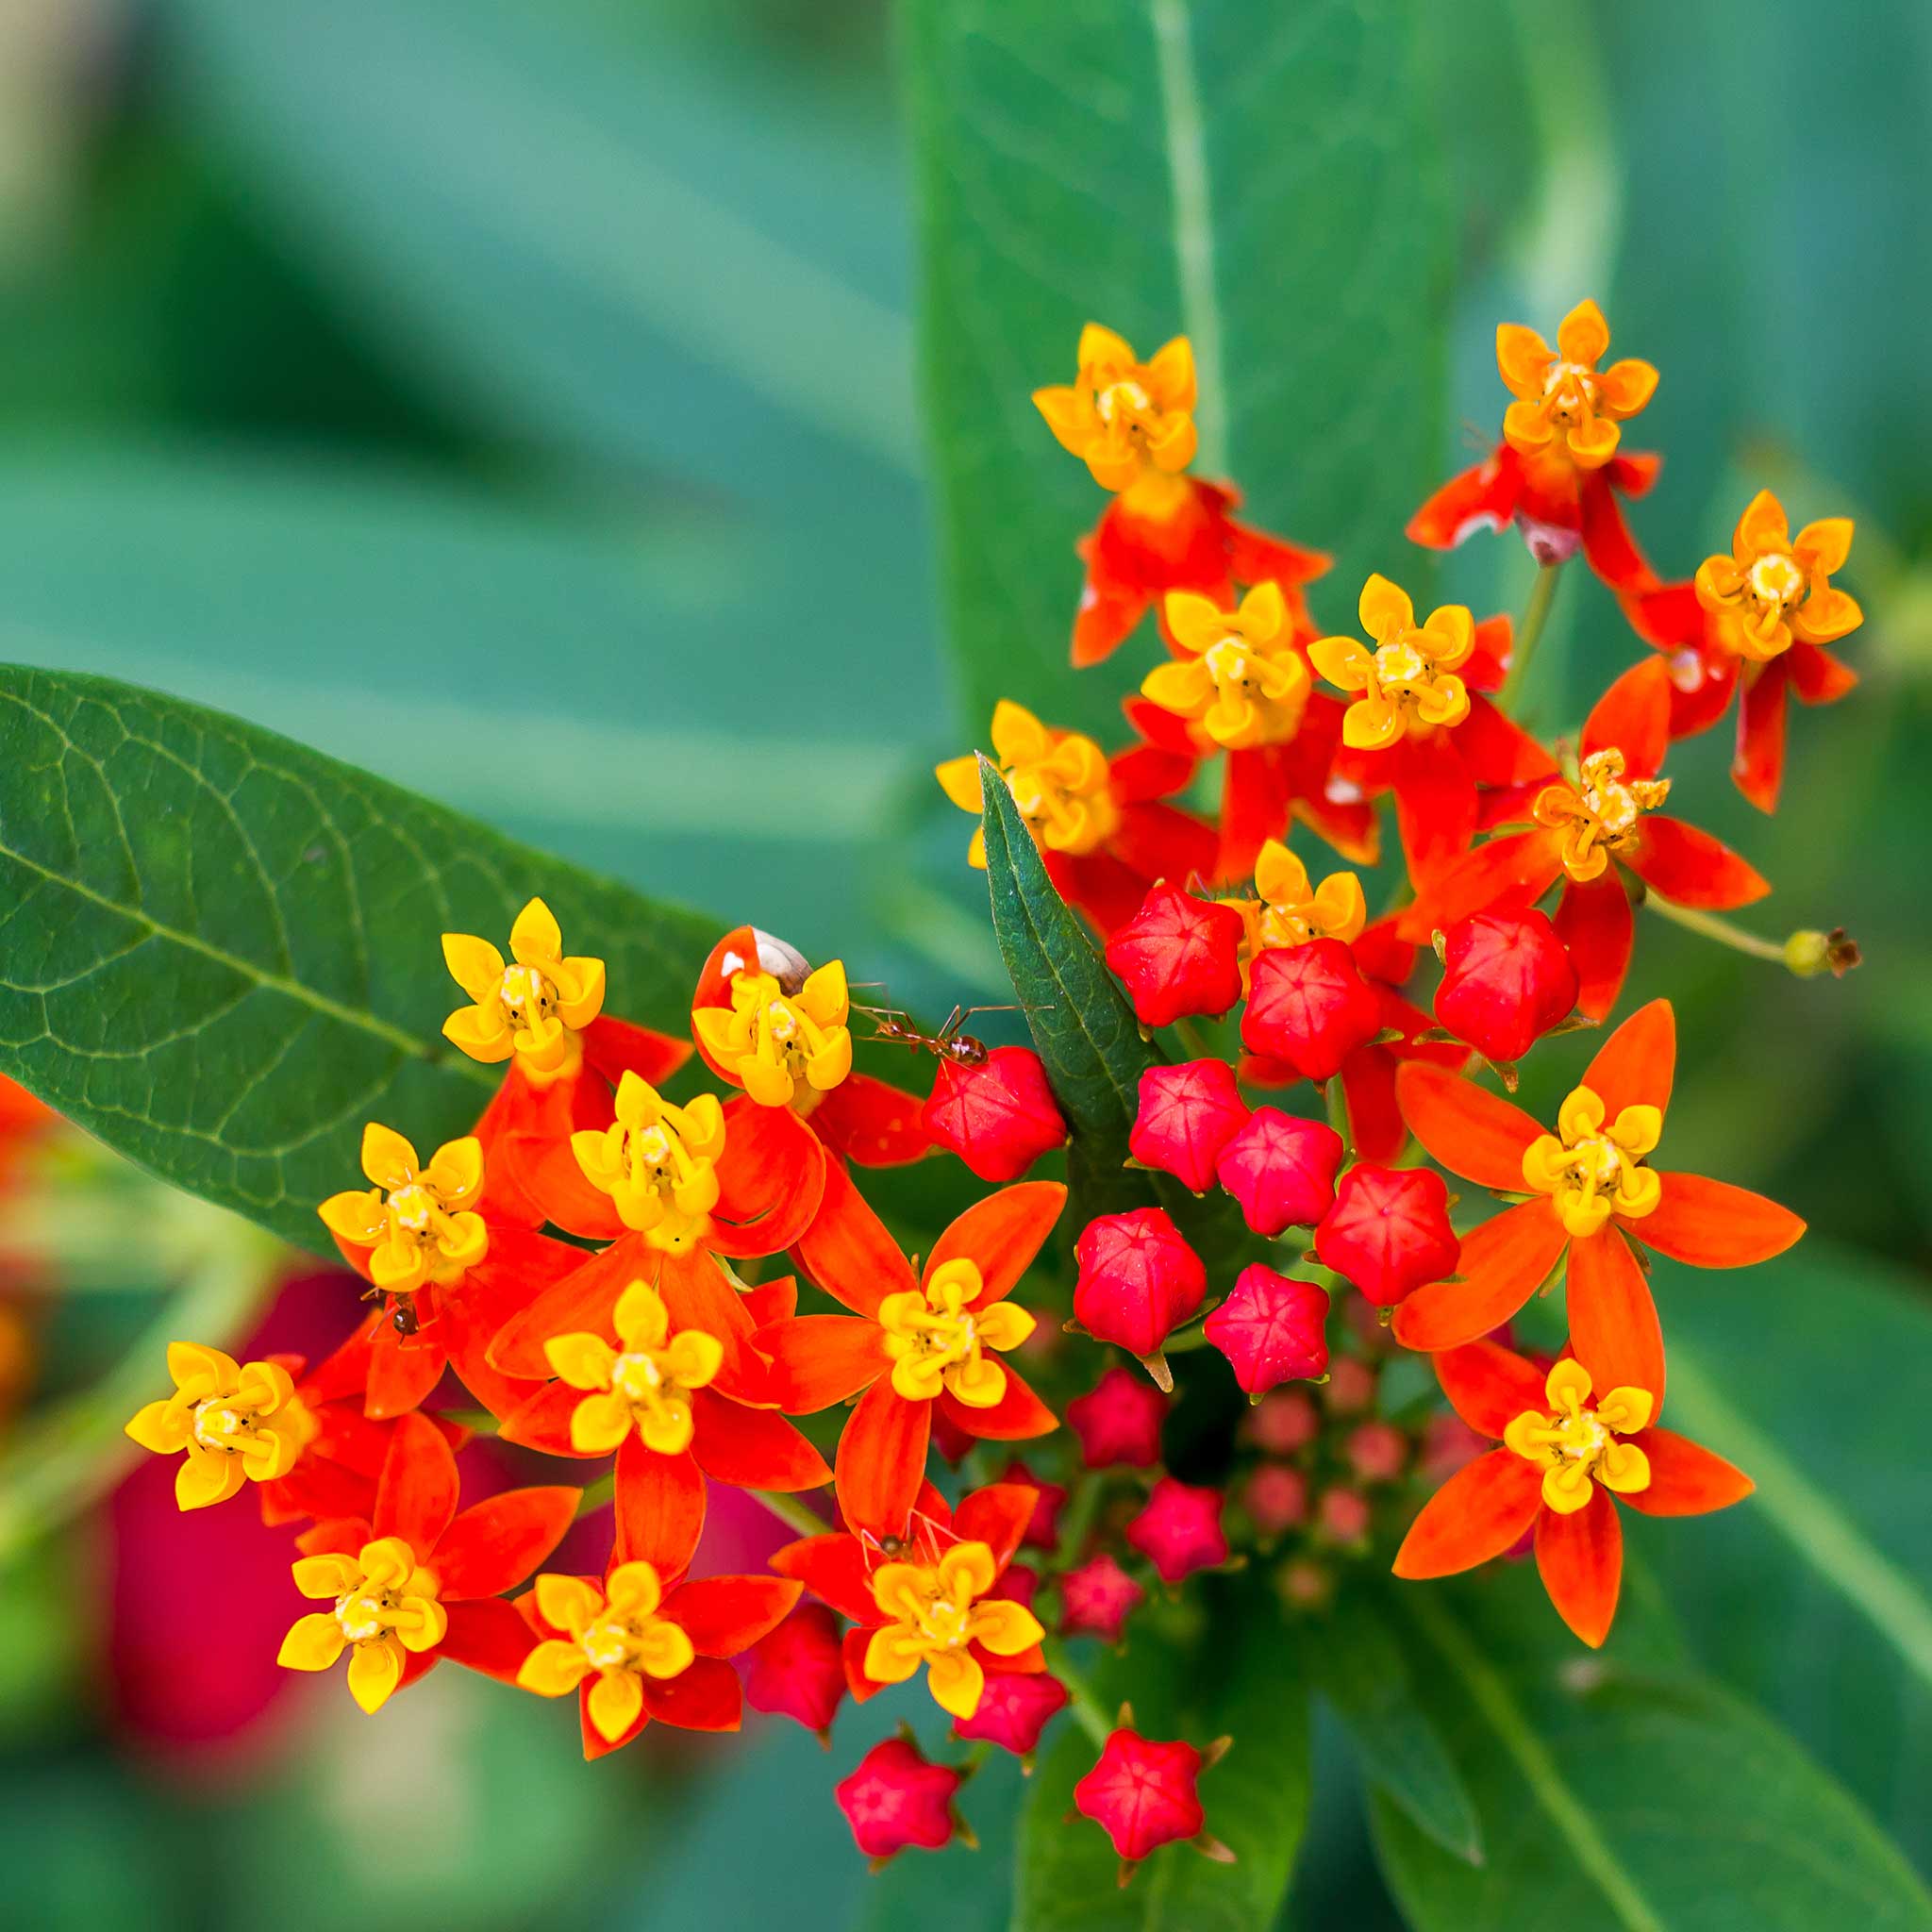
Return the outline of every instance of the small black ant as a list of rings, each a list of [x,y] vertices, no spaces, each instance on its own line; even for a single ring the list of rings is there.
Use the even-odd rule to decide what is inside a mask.
[[[391,1322],[398,1336],[406,1338],[416,1336],[420,1328],[420,1321],[413,1303],[396,1301],[391,1310]]]
[[[965,1007],[957,1005],[936,1034],[928,1035],[919,1030],[902,1009],[860,1008],[874,1020],[874,1039],[932,1053],[938,1058],[961,1066],[978,1066],[985,1062],[991,1051],[983,1041],[962,1030],[965,1021],[980,1013],[1017,1010],[1013,1005]]]

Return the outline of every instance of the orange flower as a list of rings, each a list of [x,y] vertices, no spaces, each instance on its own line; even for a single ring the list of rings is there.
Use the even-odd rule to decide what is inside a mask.
[[[1574,778],[1557,777],[1524,793],[1534,828],[1493,837],[1425,881],[1399,925],[1404,937],[1417,941],[1507,897],[1535,900],[1560,881],[1563,892],[1554,920],[1577,970],[1581,1011],[1599,1020],[1613,1008],[1627,970],[1634,936],[1630,878],[1674,904],[1726,910],[1761,899],[1771,887],[1753,867],[1709,835],[1658,810],[1671,787],[1657,774],[1668,747],[1669,684],[1663,664],[1653,658],[1622,675],[1593,708],[1581,732],[1581,758]]]
[[[1136,492],[1151,508],[1178,490],[1172,481],[1191,463],[1199,441],[1192,414],[1197,397],[1192,349],[1186,336],[1173,338],[1144,365],[1123,337],[1091,322],[1082,331],[1077,351],[1078,371],[1074,385],[1039,389],[1032,398],[1058,442],[1086,462],[1097,485],[1113,492]]]
[[[1524,325],[1503,324],[1497,330],[1497,359],[1503,380],[1515,398],[1504,414],[1504,436],[1510,446],[1525,457],[1557,453],[1580,470],[1598,470],[1615,455],[1621,439],[1620,423],[1642,411],[1655,391],[1659,375],[1650,363],[1628,358],[1599,373],[1597,366],[1609,347],[1609,328],[1595,302],[1586,299],[1562,319],[1554,353],[1540,334]]]
[[[1393,1333],[1407,1346],[1435,1353],[1481,1338],[1511,1318],[1565,1258],[1569,1321],[1577,1354],[1587,1362],[1618,1364],[1618,1378],[1650,1391],[1660,1405],[1664,1388],[1664,1344],[1638,1245],[1693,1265],[1729,1268],[1767,1259],[1787,1249],[1805,1231],[1802,1220],[1759,1194],[1701,1176],[1651,1169],[1649,1159],[1662,1134],[1675,1064],[1674,1019],[1670,1003],[1659,999],[1638,1010],[1605,1042],[1560,1109],[1556,1134],[1546,1133],[1529,1114],[1470,1080],[1426,1065],[1407,1064],[1398,1075],[1398,1099],[1409,1127],[1434,1159],[1453,1173],[1521,1201],[1464,1238],[1458,1277],[1419,1289],[1395,1312]]]
[[[1053,1227],[1067,1196],[1063,1185],[1039,1182],[1011,1186],[970,1207],[940,1236],[921,1273],[915,1271],[841,1170],[827,1174],[827,1195],[839,1197],[795,1250],[803,1269],[852,1314],[794,1317],[759,1329],[756,1342],[772,1357],[771,1395],[787,1414],[807,1414],[859,1395],[837,1448],[835,1480],[841,1510],[851,1527],[881,1539],[903,1535],[923,1479],[934,1408],[969,1436],[1000,1441],[1039,1436],[1056,1427],[1055,1418],[1004,1357],[1031,1333],[1035,1320],[1007,1299]]]
[[[1642,1372],[1616,1355],[1563,1357],[1545,1374],[1525,1358],[1491,1341],[1475,1341],[1437,1354],[1434,1365],[1454,1410],[1478,1435],[1503,1443],[1458,1471],[1423,1508],[1395,1557],[1395,1574],[1417,1580],[1464,1572],[1504,1553],[1534,1525],[1537,1566],[1553,1603],[1574,1633],[1592,1647],[1602,1644],[1614,1618],[1622,1572],[1622,1528],[1612,1499],[1651,1516],[1703,1514],[1739,1501],[1754,1489],[1750,1479],[1723,1458],[1656,1424],[1662,1395],[1636,1379]]]

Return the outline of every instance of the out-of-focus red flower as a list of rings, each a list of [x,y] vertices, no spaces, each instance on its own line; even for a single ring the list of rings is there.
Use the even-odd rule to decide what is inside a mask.
[[[832,1611],[820,1603],[802,1604],[746,1653],[745,1697],[755,1709],[787,1716],[827,1740],[831,1724],[846,1690],[840,1627]]]
[[[1150,1558],[1162,1580],[1171,1584],[1200,1569],[1225,1563],[1230,1553],[1222,1522],[1225,1495],[1218,1488],[1187,1485],[1172,1477],[1161,1477],[1154,1486],[1145,1507],[1131,1522],[1124,1532],[1127,1543]]]
[[[1264,1395],[1246,1419],[1246,1432],[1257,1446],[1271,1454],[1291,1455],[1312,1442],[1321,1431],[1321,1418],[1307,1392],[1298,1390],[1278,1390]],[[1331,1378],[1339,1374],[1349,1358],[1343,1357],[1331,1367]]]
[[[1289,1464],[1269,1461],[1251,1472],[1241,1491],[1241,1505],[1263,1538],[1274,1538],[1306,1521],[1308,1507],[1308,1483],[1304,1472]]]
[[[1145,1591],[1109,1554],[1103,1552],[1064,1574],[1059,1580],[1061,1609],[1060,1630],[1063,1635],[1095,1635],[1108,1643],[1119,1642],[1127,1617],[1145,1598]]]
[[[1065,1420],[1080,1441],[1083,1460],[1088,1470],[1116,1467],[1153,1468],[1161,1457],[1161,1433],[1169,1407],[1169,1398],[1151,1383],[1123,1367],[1109,1367],[1091,1392],[1068,1404]]]

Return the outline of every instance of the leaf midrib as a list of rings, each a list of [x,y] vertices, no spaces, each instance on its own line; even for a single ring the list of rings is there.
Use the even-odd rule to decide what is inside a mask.
[[[126,906],[81,882],[61,874],[1,841],[0,853],[57,886],[140,926],[150,936],[179,946],[225,967],[258,987],[281,993],[337,1023],[361,1030],[415,1058],[447,1067],[485,1085],[494,1084],[491,1072],[474,1061],[452,1055],[366,1010],[358,1010],[286,974],[268,972],[246,958],[159,921],[139,908]]]

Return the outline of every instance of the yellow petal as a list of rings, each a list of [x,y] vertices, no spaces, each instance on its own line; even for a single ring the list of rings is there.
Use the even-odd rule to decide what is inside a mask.
[[[1208,651],[1228,632],[1228,616],[1214,600],[1197,592],[1183,590],[1171,591],[1164,598],[1163,610],[1169,630],[1183,648],[1197,655]]]
[[[451,975],[475,1003],[483,1004],[493,1002],[507,964],[497,948],[477,936],[447,932],[441,936],[442,952]]]
[[[377,1188],[388,1191],[402,1187],[416,1177],[420,1170],[414,1146],[402,1135],[377,1123],[370,1122],[364,1126],[360,1153],[361,1165],[366,1177]]]
[[[516,1680],[519,1686],[545,1697],[558,1697],[575,1690],[591,1668],[582,1649],[575,1643],[552,1638],[538,1643],[521,1664]]]
[[[1335,636],[1315,640],[1307,646],[1307,655],[1314,667],[1327,682],[1345,691],[1360,691],[1368,684],[1372,669],[1372,658],[1360,642],[1351,637]]]
[[[1519,398],[1531,399],[1541,394],[1553,356],[1544,339],[1535,330],[1520,325],[1504,324],[1497,326],[1496,348],[1499,372],[1506,386]]]
[[[967,1651],[940,1654],[931,1659],[927,1674],[928,1689],[935,1702],[951,1716],[959,1719],[971,1718],[976,1711],[984,1693],[985,1678],[983,1668]]]
[[[881,1683],[897,1683],[907,1681],[916,1673],[924,1656],[924,1645],[918,1636],[903,1624],[891,1624],[875,1630],[868,1641],[862,1665],[865,1676]]]
[[[935,768],[935,775],[946,797],[959,808],[975,814],[983,811],[984,804],[978,757],[969,754],[944,761]]]
[[[1383,749],[1406,736],[1403,716],[1399,708],[1391,705],[1362,700],[1351,705],[1343,716],[1343,741],[1353,750]]]
[[[614,1324],[626,1348],[643,1350],[661,1349],[669,1335],[669,1315],[661,1294],[650,1284],[641,1279],[630,1282],[621,1293],[613,1312]]]
[[[536,1583],[537,1608],[543,1621],[554,1629],[579,1632],[599,1615],[605,1607],[605,1597],[591,1585],[577,1576],[550,1573],[540,1574]]]
[[[175,1478],[177,1507],[184,1512],[219,1504],[232,1498],[243,1486],[245,1476],[240,1458],[218,1451],[206,1451],[192,1442]]]
[[[973,1640],[995,1656],[1017,1656],[1043,1639],[1042,1625],[1032,1612],[1018,1603],[1000,1599],[990,1599],[976,1604],[972,1614],[971,1632]]]
[[[612,1393],[590,1393],[576,1405],[571,1415],[570,1437],[574,1450],[582,1455],[599,1455],[613,1452],[624,1442],[633,1425],[630,1406],[622,1396]]]
[[[454,1211],[470,1205],[482,1191],[485,1177],[485,1159],[481,1141],[474,1136],[466,1136],[441,1145],[424,1173],[424,1179],[436,1190],[445,1209]]]
[[[1141,684],[1141,694],[1162,708],[1181,717],[1197,717],[1216,694],[1212,677],[1198,658],[1183,661],[1164,661],[1148,672]]]
[[[1001,762],[1008,765],[1031,762],[1046,757],[1052,748],[1046,728],[1032,711],[1013,701],[1002,698],[996,704],[991,721],[990,736]]]
[[[1848,559],[1856,527],[1852,519],[1838,517],[1814,521],[1801,528],[1793,541],[1793,549],[1811,569],[1828,576],[1842,569]]]
[[[1591,1375],[1586,1366],[1574,1357],[1565,1357],[1556,1362],[1549,1371],[1546,1379],[1546,1396],[1553,1410],[1560,1410],[1572,1404],[1579,1407],[1587,1405],[1591,1388]]]
[[[351,1246],[372,1247],[383,1238],[388,1225],[380,1190],[353,1190],[336,1193],[321,1204],[317,1211],[330,1232]]]
[[[1241,601],[1240,613],[1246,634],[1254,642],[1265,644],[1277,637],[1287,621],[1287,607],[1279,585],[1271,579],[1250,589]]]
[[[1100,324],[1090,322],[1081,330],[1076,352],[1078,365],[1083,375],[1098,365],[1124,370],[1135,366],[1136,358],[1132,347],[1119,333]]]
[[[566,1026],[580,1029],[589,1025],[601,1012],[607,990],[607,968],[601,958],[575,956],[563,959],[555,981],[558,991],[558,1016]]]
[[[357,1644],[351,1657],[347,1673],[348,1687],[354,1699],[365,1713],[373,1714],[384,1705],[399,1684],[403,1661],[402,1647],[388,1638]]]
[[[1594,1472],[1595,1479],[1613,1491],[1622,1494],[1640,1493],[1650,1486],[1651,1473],[1646,1453],[1637,1445],[1627,1442],[1614,1442],[1604,1452]]]
[[[1358,600],[1358,617],[1364,632],[1373,641],[1413,627],[1414,623],[1413,604],[1407,593],[1391,580],[1374,573],[1366,581]]]
[[[330,1669],[340,1657],[345,1643],[340,1625],[332,1614],[317,1612],[302,1616],[286,1634],[277,1656],[277,1662],[284,1667],[313,1672]]]
[[[997,1575],[997,1564],[989,1546],[975,1540],[951,1545],[941,1557],[937,1567],[941,1586],[950,1596],[969,1598],[984,1596],[992,1587]]]
[[[979,1312],[974,1320],[983,1346],[1005,1353],[1019,1346],[1034,1332],[1036,1320],[1028,1311],[1008,1300],[1003,1300]]]
[[[828,1036],[825,1044],[806,1060],[807,1082],[814,1091],[826,1091],[836,1088],[847,1078],[851,1072],[853,1060],[853,1044],[851,1035],[845,1027],[841,1026]]]
[[[650,1676],[663,1681],[680,1674],[694,1661],[695,1652],[691,1639],[681,1626],[663,1619],[649,1619],[640,1630],[637,1650],[638,1668]]]
[[[770,1061],[747,1055],[739,1061],[736,1071],[747,1096],[759,1106],[779,1107],[790,1105],[795,1091],[795,1082],[783,1069]]]
[[[1158,351],[1147,365],[1149,391],[1164,410],[1192,411],[1197,403],[1197,383],[1194,358],[1190,339],[1183,335],[1172,339]]]
[[[1610,345],[1610,331],[1599,307],[1593,300],[1586,298],[1569,312],[1558,325],[1557,349],[1563,359],[1593,369]]]
[[[1099,425],[1090,398],[1084,391],[1066,386],[1051,386],[1033,391],[1032,400],[1057,440],[1072,454],[1082,455],[1089,441],[1098,433]]]
[[[1280,906],[1297,906],[1308,900],[1310,890],[1309,878],[1304,862],[1281,841],[1272,838],[1265,841],[1256,860],[1255,876],[1257,891],[1262,901]]]
[[[1620,1385],[1607,1391],[1595,1406],[1600,1418],[1619,1434],[1628,1435],[1636,1433],[1649,1426],[1655,1408],[1655,1400],[1651,1391],[1629,1385]]]
[[[664,1355],[665,1367],[675,1381],[687,1389],[708,1386],[715,1377],[724,1364],[724,1346],[715,1336],[704,1330],[684,1330],[674,1337]]]
[[[1615,363],[1597,378],[1597,407],[1601,412],[1618,419],[1626,419],[1641,412],[1653,396],[1658,381],[1658,372],[1652,364],[1637,358],[1624,358]]]
[[[592,1725],[607,1743],[613,1743],[635,1724],[642,1709],[642,1691],[640,1678],[629,1671],[603,1673],[591,1687],[588,1702],[589,1712]]]
[[[158,1400],[144,1405],[125,1425],[124,1433],[151,1453],[165,1455],[179,1453],[190,1439],[192,1430],[187,1412],[171,1402]]]
[[[945,1366],[939,1377],[941,1384],[955,1399],[970,1407],[990,1408],[996,1407],[1006,1393],[1008,1377],[1005,1368],[994,1359],[982,1357]],[[899,1370],[911,1365],[902,1362],[894,1370],[894,1387],[898,1386]]]
[[[694,1432],[693,1418],[690,1403],[674,1395],[665,1395],[653,1406],[639,1410],[635,1418],[641,1438],[646,1448],[658,1455],[680,1456],[690,1447]]]
[[[513,1051],[513,1032],[505,1021],[500,1008],[493,1000],[486,1006],[480,1005],[457,1009],[447,1016],[441,1029],[446,1039],[467,1057],[484,1063],[495,1063],[508,1058]]]
[[[612,1348],[601,1336],[587,1332],[573,1332],[549,1338],[543,1344],[544,1355],[553,1372],[570,1387],[586,1391],[608,1390],[615,1357]]]
[[[540,967],[560,959],[562,953],[562,937],[558,922],[541,897],[532,897],[522,909],[511,928],[510,941],[512,954],[519,963]]]
[[[1325,933],[1345,942],[1352,942],[1364,928],[1367,919],[1364,891],[1357,875],[1350,871],[1329,874],[1315,891],[1313,901],[1318,923]]]
[[[227,1394],[234,1391],[240,1379],[240,1367],[234,1358],[222,1351],[198,1343],[178,1341],[168,1344],[166,1358],[168,1371],[178,1391],[199,1399],[210,1394]]]
[[[607,1596],[611,1608],[634,1619],[641,1619],[655,1614],[662,1599],[662,1581],[655,1566],[649,1561],[641,1559],[625,1563],[612,1571],[607,1584]]]

